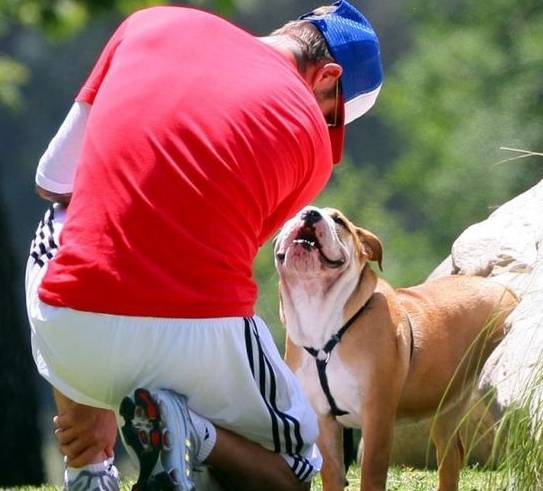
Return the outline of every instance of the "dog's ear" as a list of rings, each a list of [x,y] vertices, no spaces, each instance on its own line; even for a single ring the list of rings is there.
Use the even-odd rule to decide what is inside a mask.
[[[357,234],[363,247],[363,251],[370,261],[376,261],[378,264],[380,270],[382,271],[382,245],[378,237],[369,231],[359,227],[357,229]]]

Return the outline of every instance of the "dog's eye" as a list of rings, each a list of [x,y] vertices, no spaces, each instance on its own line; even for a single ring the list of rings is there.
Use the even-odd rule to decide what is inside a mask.
[[[338,225],[344,228],[346,228],[346,224],[344,220],[339,216],[334,216],[336,217],[332,217],[334,222]]]

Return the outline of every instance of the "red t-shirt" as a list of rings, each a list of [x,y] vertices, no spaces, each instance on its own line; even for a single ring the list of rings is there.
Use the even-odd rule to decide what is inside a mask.
[[[155,7],[136,12],[125,20],[110,40],[76,99],[92,104],[80,160],[58,254],[50,263],[38,294],[45,303],[86,311],[139,316],[194,318],[252,315],[257,293],[252,268],[259,247],[292,215],[316,196],[326,184],[332,169],[332,151],[326,123],[309,87],[286,58],[245,31],[216,16],[195,9],[178,7]]]

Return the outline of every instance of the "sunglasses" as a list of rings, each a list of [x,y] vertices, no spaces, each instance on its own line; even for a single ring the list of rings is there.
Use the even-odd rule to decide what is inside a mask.
[[[339,93],[339,81],[336,81],[335,94],[334,116],[333,122],[327,121],[329,129],[337,126],[338,122],[338,115]]]

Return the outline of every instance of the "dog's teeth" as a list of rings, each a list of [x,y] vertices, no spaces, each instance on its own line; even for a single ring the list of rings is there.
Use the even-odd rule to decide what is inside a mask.
[[[316,245],[315,241],[311,241],[304,239],[297,239],[293,241],[293,243],[307,245],[313,247]]]
[[[316,242],[305,239],[297,239],[292,242],[295,244],[301,245],[303,249],[307,251],[307,252],[311,252],[315,247],[316,246]]]

